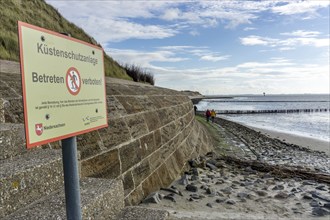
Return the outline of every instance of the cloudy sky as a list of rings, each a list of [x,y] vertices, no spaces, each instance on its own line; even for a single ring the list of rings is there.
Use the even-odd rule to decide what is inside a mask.
[[[268,94],[297,93],[329,93],[329,10],[330,4],[328,0],[297,1],[293,0],[285,1],[232,1],[228,0],[216,1],[173,1],[106,1],[85,1],[45,0],[56,8],[67,19],[82,28],[102,45],[107,53],[120,63],[136,64],[151,71],[155,77],[157,86],[181,90],[197,90],[204,94],[260,94],[264,92]]]

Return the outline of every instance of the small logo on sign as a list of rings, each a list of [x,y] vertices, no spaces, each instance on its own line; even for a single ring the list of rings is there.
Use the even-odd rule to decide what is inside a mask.
[[[35,131],[38,136],[42,135],[43,131],[43,127],[42,123],[38,124],[35,124]]]

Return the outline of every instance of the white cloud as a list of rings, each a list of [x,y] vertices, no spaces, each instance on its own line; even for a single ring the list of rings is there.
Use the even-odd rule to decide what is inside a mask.
[[[175,20],[176,20],[180,18],[181,16],[181,11],[177,8],[168,8],[170,9],[166,9],[163,13],[164,14],[159,17],[164,20],[170,20],[168,21]]]
[[[177,32],[178,31],[163,26],[157,25],[142,25],[135,23],[123,21],[105,21],[106,25],[100,28],[102,28],[107,27],[109,35],[107,36],[106,40],[115,41],[121,41],[126,39],[130,39],[134,38],[139,39],[159,39],[166,38],[174,36]]]
[[[217,94],[242,93],[242,91],[249,93],[256,93],[265,91],[268,93],[280,93],[307,92],[319,93],[327,91],[329,75],[328,70],[328,65],[311,64],[305,63],[296,63],[284,57],[271,57],[268,62],[262,62],[258,61],[252,62],[244,62],[236,65],[219,68],[180,68],[173,66],[155,65],[155,62],[172,63],[181,62],[187,60],[186,53],[198,55],[201,59],[206,52],[210,55],[204,55],[204,59],[211,61],[215,60],[219,57],[218,53],[211,52],[207,47],[197,47],[189,45],[175,45],[159,47],[154,52],[143,51],[110,49],[106,50],[117,60],[123,63],[131,63],[145,67],[153,73],[156,79],[156,85],[178,90],[191,89],[206,93],[207,89],[211,93]],[[319,86],[311,88],[307,87],[311,81],[319,83]],[[295,86],[297,81],[300,81],[299,85],[305,88],[307,91]]]
[[[157,47],[157,50],[152,52],[148,51],[127,50],[123,50],[112,48],[107,48],[106,51],[112,57],[116,60],[125,63],[129,63],[136,64],[150,68],[158,68],[152,64],[158,62],[179,62],[189,60],[188,56],[197,56],[200,60],[207,61],[215,62],[229,59],[232,56],[228,55],[222,55],[220,56],[218,52],[214,52],[210,51],[207,47],[181,46],[167,46]]]
[[[204,0],[196,1],[64,1],[46,0],[56,8],[67,18],[71,21],[82,27],[99,42],[112,41],[116,42],[134,38],[137,39],[160,39],[174,36],[179,33],[184,29],[192,35],[198,35],[197,27],[212,28],[216,27],[220,24],[227,28],[233,29],[242,24],[251,24],[261,17],[261,13],[266,12],[271,12],[282,15],[304,14],[304,17],[314,15],[318,9],[329,7],[329,2],[325,1],[202,1]],[[155,22],[149,23],[145,23],[146,19],[163,20],[166,24],[156,26]],[[252,27],[243,30],[252,30]]]
[[[286,66],[291,65],[293,64],[285,63],[281,63],[273,62],[269,63],[253,62],[246,62],[248,63],[243,63],[238,65],[237,67],[240,68],[256,68],[271,67]]]
[[[314,45],[316,47],[329,47],[330,43],[329,39],[327,38],[320,39],[314,38],[298,38],[297,40],[303,45]]]
[[[321,33],[317,31],[308,31],[302,30],[299,30],[291,32],[280,33],[280,35],[292,36],[299,37],[316,37],[320,35]]]
[[[296,48],[292,47],[280,47],[279,50],[282,51],[286,51],[293,50]]]
[[[164,1],[103,1],[98,0],[94,1],[70,0],[71,1],[46,0],[47,3],[49,3],[62,12],[68,17],[73,18],[81,18],[85,16],[93,16],[97,15],[107,19],[132,18],[152,18],[156,17],[159,11],[164,11],[169,7],[173,7],[176,3]]]
[[[257,28],[253,27],[246,27],[242,30],[246,31],[257,30]]]
[[[177,57],[175,53],[168,51],[161,50],[153,52],[142,51],[130,50],[123,50],[111,48],[109,48],[105,51],[113,57],[113,58],[121,63],[126,63],[139,65],[144,67],[145,68],[155,68],[155,66],[151,64],[154,62],[180,62],[188,59],[189,58],[181,57]]]
[[[248,46],[252,46],[259,45],[273,47],[280,47],[281,49],[282,50],[286,50],[294,48],[292,47],[303,46],[326,47],[329,47],[330,43],[328,38],[321,38],[303,37],[280,39],[264,37],[252,35],[246,37],[240,38],[241,44]]]
[[[203,11],[200,13],[201,17],[206,18],[211,18],[216,19],[224,23],[226,28],[234,28],[242,24],[251,24],[253,20],[257,18],[257,16],[251,13],[244,12],[235,10],[231,10],[227,11],[219,9],[217,10],[207,10]],[[204,21],[208,21],[205,18]]]
[[[182,51],[190,49],[205,49],[208,47],[200,47],[185,45],[177,45],[173,46],[165,46],[157,47],[157,49],[165,50],[176,51]]]
[[[288,1],[287,4],[280,4],[279,6],[275,6],[270,9],[275,13],[277,13],[283,15],[284,15],[305,14],[314,15],[318,9],[328,7],[330,4],[330,2],[326,0],[327,1],[322,1],[318,0],[314,1],[308,0],[304,1],[298,0],[300,1]]]
[[[212,51],[207,47],[199,46],[201,47],[191,46],[164,46],[162,47],[158,47],[158,49],[163,50],[174,51],[172,52],[179,53],[186,55],[184,56],[191,55],[199,57],[200,60],[216,62],[216,61],[220,61],[229,59],[232,56],[230,55],[221,55],[220,57],[220,54],[221,53]]]
[[[86,31],[102,44],[104,44],[109,41],[113,42],[117,42],[129,39],[161,39],[171,37],[177,35],[178,31],[170,27],[159,25],[143,25],[136,23],[123,20],[110,20],[99,17],[89,16],[86,20],[82,19],[80,22],[84,23],[85,31]]]
[[[269,59],[273,62],[280,63],[291,63],[291,60],[289,60],[284,57],[272,57]]]
[[[174,36],[178,33],[179,28],[174,26],[143,23],[135,21],[136,18],[150,19],[157,18],[159,12],[164,10],[174,4],[163,1],[146,1],[142,3],[139,1],[69,1],[56,1],[48,0],[47,2],[52,4],[56,8],[68,19],[84,29],[88,33],[93,36],[96,40],[102,44],[109,42],[116,42],[131,39],[161,39]]]
[[[193,36],[197,36],[201,34],[196,30],[193,30],[188,33]]]
[[[266,38],[258,36],[252,35],[251,36],[240,38],[241,43],[244,45],[251,46],[258,45],[262,45],[266,46],[271,44],[269,43],[276,41],[276,39]]]
[[[195,36],[196,41],[185,43],[200,45],[199,37],[202,37],[212,29],[220,27],[248,31],[249,36],[242,37],[238,40],[242,45],[251,46],[261,46],[265,49],[275,52],[293,50],[300,46],[320,47],[323,51],[324,47],[329,47],[329,37],[318,31],[318,25],[312,26],[316,30],[303,30],[304,25],[297,22],[297,26],[291,25],[300,20],[318,18],[318,9],[328,9],[330,1],[298,1],[294,0],[278,1],[206,1],[202,0],[190,1],[71,1],[45,0],[57,8],[70,21],[81,27],[91,35],[99,42],[109,47],[106,51],[119,62],[136,64],[154,71],[157,85],[180,90],[190,87],[202,91],[215,91],[219,93],[250,92],[255,93],[260,87],[269,85],[269,89],[275,91],[296,91],[295,82],[299,80],[301,87],[309,88],[308,84],[311,79],[320,84],[315,90],[329,91],[329,67],[329,51],[320,62],[319,55],[315,56],[319,65],[310,65],[287,60],[283,58],[272,58],[267,62],[251,61],[253,56],[246,58],[239,54],[241,61],[236,61],[235,52],[240,51],[253,50],[254,48],[233,45],[233,56],[225,54],[221,51],[216,51],[221,45],[213,46],[207,42],[208,47],[189,45],[175,45],[182,41],[183,34],[189,34]],[[261,31],[268,28],[273,24],[280,28],[283,24],[277,21],[284,21],[291,24],[286,29],[296,26],[290,31],[281,33],[276,37],[272,36],[270,31],[268,36],[259,36],[251,31],[257,30]],[[126,44],[116,43],[130,39],[163,39],[172,37],[165,43],[158,44],[159,40],[151,41],[146,41],[139,45],[132,41]],[[198,63],[206,63],[201,61],[210,61],[207,68],[198,67]],[[173,43],[174,45],[158,47],[169,42]],[[260,21],[268,27],[258,26]],[[115,49],[115,45],[127,49]],[[233,63],[229,66],[222,67],[226,63]],[[180,34],[178,41],[173,37]],[[147,49],[128,49],[126,48],[149,48]],[[191,62],[195,68],[190,67]],[[230,32],[234,30],[223,30]],[[225,62],[221,61],[231,58]],[[259,59],[264,60],[265,56]],[[149,50],[153,47],[154,51]],[[186,68],[183,66],[188,63]]]
[[[330,43],[328,38],[307,38],[300,37],[296,38],[290,38],[283,40],[278,40],[276,43],[277,46],[305,46],[324,47],[329,47]]]
[[[230,57],[229,55],[223,56],[206,55],[205,55],[203,56],[201,56],[200,60],[210,61],[215,62],[219,61],[226,60]]]
[[[162,71],[156,71],[157,85],[179,90],[193,88],[205,94],[230,94],[247,93],[261,93],[265,91],[269,94],[288,93],[304,93],[308,92],[313,93],[324,93],[329,91],[329,74],[328,65],[324,65],[304,64],[291,62],[283,58],[273,58],[268,62],[252,62],[239,64],[235,66],[229,67],[210,69],[169,69],[163,68]],[[177,74],[184,72],[183,80],[177,78]],[[311,86],[311,83],[317,84],[317,86]]]
[[[303,17],[300,17],[300,19],[308,18],[310,19],[315,17],[317,10],[321,8],[327,8],[330,3],[327,1],[314,1],[308,0],[304,1],[300,0],[292,0],[288,1],[216,1],[204,1],[200,2],[202,9],[200,13],[201,17],[211,17],[216,18],[227,23],[226,27],[230,28],[234,28],[242,24],[250,24],[256,20],[260,17],[260,13],[265,12],[273,12],[273,13],[287,16],[288,15],[296,15],[303,14]]]

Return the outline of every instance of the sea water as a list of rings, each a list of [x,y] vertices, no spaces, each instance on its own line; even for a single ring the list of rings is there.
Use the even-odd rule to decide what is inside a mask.
[[[330,142],[330,94],[314,95],[306,94],[304,95],[267,95],[265,96],[249,95],[236,96],[219,98],[205,99],[201,101],[196,105],[199,111],[204,111],[207,109],[213,109],[219,112],[224,112],[225,110],[236,111],[238,110],[250,112],[252,111],[256,112],[266,110],[300,110],[299,113],[266,113],[244,114],[219,114],[217,115],[229,120],[245,124],[249,126],[292,134],[300,136],[308,137]],[[322,108],[322,112],[318,111]]]

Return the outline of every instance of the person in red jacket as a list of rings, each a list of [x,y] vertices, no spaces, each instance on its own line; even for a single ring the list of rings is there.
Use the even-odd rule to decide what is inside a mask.
[[[210,110],[208,108],[205,114],[207,123],[208,121],[209,123],[209,121],[211,114]]]

